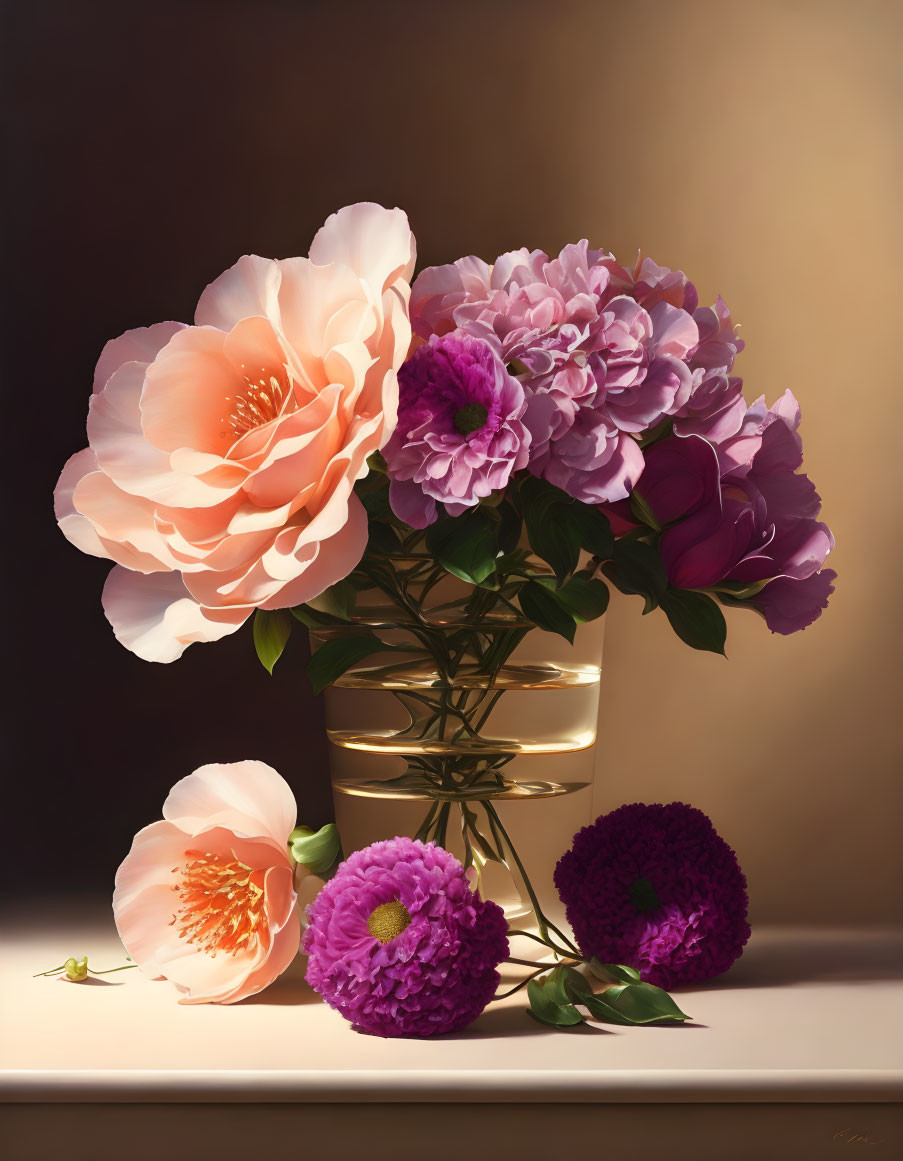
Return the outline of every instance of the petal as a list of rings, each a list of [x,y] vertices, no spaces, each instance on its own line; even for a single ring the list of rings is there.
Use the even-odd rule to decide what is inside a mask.
[[[144,660],[167,663],[176,660],[188,645],[195,642],[217,640],[235,631],[250,616],[251,608],[203,609],[188,593],[178,573],[156,573],[145,575],[117,566],[110,572],[103,590],[104,611],[119,642]]]
[[[141,401],[145,380],[144,364],[132,362],[124,365],[113,374],[101,393],[92,397],[88,418],[88,436],[103,471],[123,490],[158,502],[175,506],[204,506],[219,504],[247,475],[239,465],[229,465],[227,480],[213,475],[203,479],[184,469],[193,466],[148,441],[142,429]],[[211,465],[208,458],[202,466],[207,471]],[[223,461],[217,456],[212,462],[220,465]]]
[[[204,765],[175,784],[169,793],[163,807],[163,817],[187,833],[195,834],[213,827],[222,827],[251,838],[268,837],[283,851],[296,822],[297,810],[293,793],[287,783],[277,771],[263,762],[248,760],[231,763]]]
[[[670,355],[682,360],[699,343],[699,331],[696,323],[688,312],[663,301],[652,307],[649,312],[653,326],[653,343],[656,353],[660,355]]]
[[[98,470],[96,457],[92,449],[88,448],[73,455],[66,463],[60,476],[54,492],[54,510],[61,530],[68,540],[86,554],[108,559],[110,555],[90,520],[76,510],[73,504],[73,496],[75,489],[82,479]]]
[[[184,861],[187,836],[170,822],[161,821],[144,828],[135,835],[129,852],[116,873],[113,900],[113,913],[118,932],[128,953],[144,973],[154,978],[160,978],[163,974],[158,955],[161,944],[169,937],[170,924],[177,907],[174,891],[178,880],[178,869]]]
[[[309,562],[295,579],[290,580],[280,588],[277,594],[262,602],[260,607],[266,609],[286,608],[308,601],[350,574],[360,561],[366,547],[369,532],[366,512],[358,498],[352,494],[349,501],[347,522],[333,536],[320,542],[316,556]]]
[[[679,588],[704,588],[725,578],[737,564],[749,551],[754,532],[754,516],[749,504],[725,501],[722,508],[719,497],[708,505],[665,531],[660,540],[659,549],[663,565],[672,584]],[[713,528],[716,517],[720,518]]]
[[[254,316],[264,316],[278,322],[278,307],[277,298],[281,277],[278,261],[254,255],[246,255],[206,287],[199,300],[195,316],[195,325],[215,327],[223,331],[230,331],[239,320]]]
[[[804,629],[819,617],[834,589],[833,582],[838,574],[830,569],[824,569],[802,580],[779,578],[768,584],[751,603],[763,613],[768,627],[774,632],[785,635]]]
[[[225,353],[226,335],[212,328],[187,327],[173,338],[147,370],[140,402],[141,426],[147,440],[163,451],[171,452],[184,447],[223,456],[233,440],[228,436],[227,419],[232,399],[248,387],[239,369],[235,367]]]
[[[756,485],[765,499],[770,519],[775,520],[788,517],[802,517],[813,518],[818,515],[822,503],[813,483],[807,475],[786,470],[779,470],[763,476],[753,470],[748,478]]]
[[[297,359],[303,376],[314,391],[319,391],[329,383],[321,362],[331,348],[340,342],[366,339],[377,331],[380,321],[378,312],[360,277],[350,267],[337,265],[319,266],[304,258],[285,259],[281,264],[282,282],[279,297],[281,324],[286,342]],[[334,319],[342,319],[342,326],[331,325]]]
[[[108,556],[116,562],[139,573],[156,573],[171,569],[174,563],[172,555],[166,543],[155,528],[153,507],[149,502],[121,491],[102,471],[86,475],[76,487],[73,498],[74,505],[94,525]]]
[[[329,217],[314,239],[310,249],[310,260],[318,265],[339,263],[349,267],[368,284],[376,297],[381,297],[383,291],[398,280],[410,282],[416,259],[416,245],[406,214],[398,208],[389,210],[375,203],[363,202],[345,207]]]
[[[645,500],[660,524],[669,524],[703,507],[719,494],[719,467],[717,453],[710,443],[698,436],[666,438],[653,444],[644,451],[645,467],[635,489]]]
[[[95,393],[101,391],[113,373],[126,363],[137,362],[146,365],[153,361],[158,353],[185,324],[177,322],[162,322],[151,326],[133,329],[106,343],[96,365],[93,389]]]
[[[424,493],[420,485],[410,480],[393,479],[390,484],[390,505],[395,514],[412,528],[421,529],[435,522],[437,515],[436,501]]]

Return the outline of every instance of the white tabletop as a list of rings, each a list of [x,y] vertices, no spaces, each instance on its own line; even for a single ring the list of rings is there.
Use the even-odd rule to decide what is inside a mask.
[[[526,1016],[523,993],[494,1005],[462,1033],[431,1040],[384,1039],[357,1034],[304,984],[301,959],[267,991],[235,1006],[179,1006],[174,988],[130,970],[78,985],[53,978],[31,979],[33,973],[87,953],[91,965],[101,969],[124,961],[109,912],[96,909],[54,917],[38,911],[6,921],[0,968],[0,1095],[6,1101],[438,1101],[642,1102],[653,1101],[895,1101],[903,1096],[903,933],[884,930],[758,929],[741,961],[716,983],[674,993],[693,1023],[679,1027],[586,1027],[562,1032],[540,1026]]]

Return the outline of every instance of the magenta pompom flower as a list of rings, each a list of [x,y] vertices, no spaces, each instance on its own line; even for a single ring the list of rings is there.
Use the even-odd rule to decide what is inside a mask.
[[[391,481],[390,502],[395,513],[413,528],[423,528],[437,519],[436,501],[443,502],[449,515],[458,515],[507,484],[512,472],[527,465],[530,435],[522,420],[527,405],[523,388],[487,342],[456,332],[421,345],[399,371],[398,426],[383,452]]]
[[[508,956],[507,925],[501,908],[473,893],[460,861],[437,845],[400,837],[374,844],[348,857],[309,908],[303,950],[309,955],[306,982],[359,1030],[382,1036],[421,1038],[459,1030],[476,1018],[496,992],[500,977],[496,966]]]
[[[703,811],[677,801],[668,805],[634,803],[604,815],[575,835],[572,849],[561,858],[555,870],[555,883],[582,953],[606,963],[621,963],[639,970],[643,980],[666,989],[685,983],[710,979],[726,971],[741,953],[748,937],[746,881],[732,849],[722,840]]]

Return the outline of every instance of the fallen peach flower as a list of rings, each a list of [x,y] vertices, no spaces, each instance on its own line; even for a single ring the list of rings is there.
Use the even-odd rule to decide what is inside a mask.
[[[174,785],[163,806],[164,819],[140,830],[117,873],[112,907],[119,934],[130,956],[147,976],[168,979],[183,993],[179,1003],[232,1003],[261,991],[288,967],[299,949],[300,927],[287,840],[296,823],[296,803],[287,782],[273,769],[260,761],[205,765]]]

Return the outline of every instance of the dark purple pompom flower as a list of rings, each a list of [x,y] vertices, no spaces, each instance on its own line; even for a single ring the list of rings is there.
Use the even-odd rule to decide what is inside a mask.
[[[309,955],[306,982],[359,1030],[387,1037],[425,1037],[459,1030],[476,1018],[496,992],[500,977],[496,966],[508,956],[507,926],[502,909],[472,892],[462,864],[440,846],[400,837],[374,844],[348,857],[309,908],[303,950]]]
[[[573,846],[556,865],[555,883],[582,953],[606,963],[621,963],[639,970],[643,980],[667,989],[681,984],[709,979],[726,971],[741,953],[748,937],[746,881],[732,849],[722,840],[703,811],[677,801],[668,805],[637,803],[620,807],[575,834]]]

